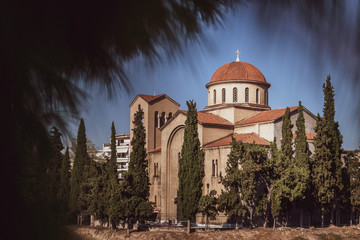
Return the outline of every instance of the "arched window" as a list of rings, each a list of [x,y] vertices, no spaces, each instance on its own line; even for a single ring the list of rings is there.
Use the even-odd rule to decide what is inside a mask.
[[[264,101],[265,101],[265,105],[268,105],[268,91],[266,88],[265,92]]]
[[[215,177],[219,176],[218,175],[218,161],[216,158],[215,169]]]
[[[171,111],[168,115],[168,119],[170,119],[172,117],[172,113]]]
[[[256,103],[259,104],[259,89],[256,89]]]
[[[215,163],[213,159],[212,162],[212,176],[215,176]]]
[[[237,88],[235,88],[237,87],[233,88],[233,102],[236,103],[238,98],[237,93]]]
[[[155,201],[154,200],[155,203],[155,207],[157,204],[157,197],[156,194],[154,199]]]
[[[158,117],[158,113],[156,110],[155,115],[155,122],[154,120],[155,124],[155,127],[158,128],[159,127],[159,123],[158,119],[159,121]]]
[[[248,103],[249,101],[249,88],[245,88],[245,102]]]
[[[164,125],[165,121],[165,112],[162,112],[160,119],[160,127],[162,127]]]
[[[226,99],[226,95],[225,88],[223,88],[222,91],[222,103],[225,103]]]
[[[216,104],[216,91],[214,88],[213,95],[213,103]]]

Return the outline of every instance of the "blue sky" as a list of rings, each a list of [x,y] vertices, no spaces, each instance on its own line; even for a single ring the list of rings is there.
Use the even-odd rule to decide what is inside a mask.
[[[235,50],[240,49],[240,61],[251,63],[261,71],[271,85],[269,92],[269,104],[272,109],[298,105],[300,99],[304,106],[316,115],[318,113],[322,114],[323,102],[322,84],[330,73],[335,89],[336,119],[340,125],[340,129],[344,138],[343,149],[356,149],[360,144],[359,136],[360,130],[354,122],[356,106],[353,102],[356,90],[344,80],[344,70],[337,67],[336,63],[328,61],[328,55],[315,56],[317,52],[313,45],[310,37],[300,29],[294,28],[290,19],[275,31],[268,31],[260,26],[253,11],[249,8],[241,8],[229,13],[221,28],[205,27],[203,36],[197,42],[188,44],[183,53],[174,52],[170,57],[164,57],[162,62],[151,67],[141,57],[134,59],[126,64],[126,69],[133,86],[133,92],[119,91],[117,95],[113,100],[109,100],[106,96],[95,89],[92,90],[92,97],[88,103],[88,107],[80,116],[84,118],[88,138],[100,148],[103,143],[109,142],[111,122],[114,121],[117,133],[129,133],[129,105],[137,94],[160,94],[165,93],[180,104],[180,109],[186,109],[186,100],[192,99],[196,101],[198,111],[203,109],[207,104],[207,90],[204,85],[209,82],[213,73],[221,66],[236,59]],[[74,135],[76,135],[78,122],[72,125]]]

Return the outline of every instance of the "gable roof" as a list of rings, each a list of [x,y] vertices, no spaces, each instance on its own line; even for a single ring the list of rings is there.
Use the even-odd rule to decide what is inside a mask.
[[[317,135],[309,132],[305,132],[307,140],[314,140],[314,137]],[[296,133],[293,133],[293,135],[292,139],[295,139],[296,137]]]
[[[232,140],[232,136],[234,137],[236,141],[240,141],[244,143],[252,144],[254,143],[258,145],[269,146],[270,144],[268,141],[258,136],[257,134],[253,133],[247,133],[245,134],[231,134],[227,136],[214,141],[205,145],[204,148],[218,147],[223,146],[228,146],[231,144]]]
[[[229,126],[233,126],[233,124],[225,119],[219,116],[215,115],[211,113],[207,113],[202,111],[198,111],[197,114],[198,122],[201,124],[220,125]],[[187,115],[187,111],[185,110],[178,110],[185,115]]]
[[[134,99],[129,106],[130,108],[136,100],[140,97],[144,100],[149,104],[151,104],[156,103],[156,102],[165,98],[169,99],[172,102],[178,106],[181,106],[176,101],[169,97],[165,94],[155,95],[157,96],[152,95],[138,94]]]
[[[236,126],[240,125],[244,125],[249,124],[261,122],[274,121],[280,118],[282,118],[285,113],[286,109],[287,108],[283,108],[279,109],[270,110],[262,112],[261,112],[249,118],[236,123],[235,124]],[[298,109],[298,106],[292,106],[294,107],[290,107],[290,113]]]

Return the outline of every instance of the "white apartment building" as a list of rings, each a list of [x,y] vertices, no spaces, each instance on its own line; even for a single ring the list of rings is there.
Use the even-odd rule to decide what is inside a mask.
[[[119,175],[119,179],[123,179],[123,174],[128,171],[128,166],[130,158],[130,135],[128,134],[117,134],[115,135],[116,141],[116,146],[118,170]],[[109,157],[110,159],[111,153],[111,144],[103,144],[102,155],[105,157]],[[111,138],[110,141],[111,143]]]

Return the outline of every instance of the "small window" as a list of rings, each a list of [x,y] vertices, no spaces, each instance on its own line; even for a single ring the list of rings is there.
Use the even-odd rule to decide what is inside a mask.
[[[168,115],[168,119],[170,119],[172,117],[172,113],[171,111]]]
[[[216,104],[216,90],[214,90],[213,93],[213,103]]]
[[[213,159],[212,162],[212,176],[215,176],[215,163]]]
[[[233,102],[236,103],[238,98],[237,93],[237,88],[235,88],[237,87],[233,88]]]
[[[256,103],[259,104],[259,89],[256,89]]]
[[[245,102],[248,103],[249,101],[249,88],[245,88]]]
[[[156,207],[157,204],[157,196],[155,194],[154,201]]]
[[[226,92],[224,87],[222,90],[222,103],[225,103],[226,99]]]

